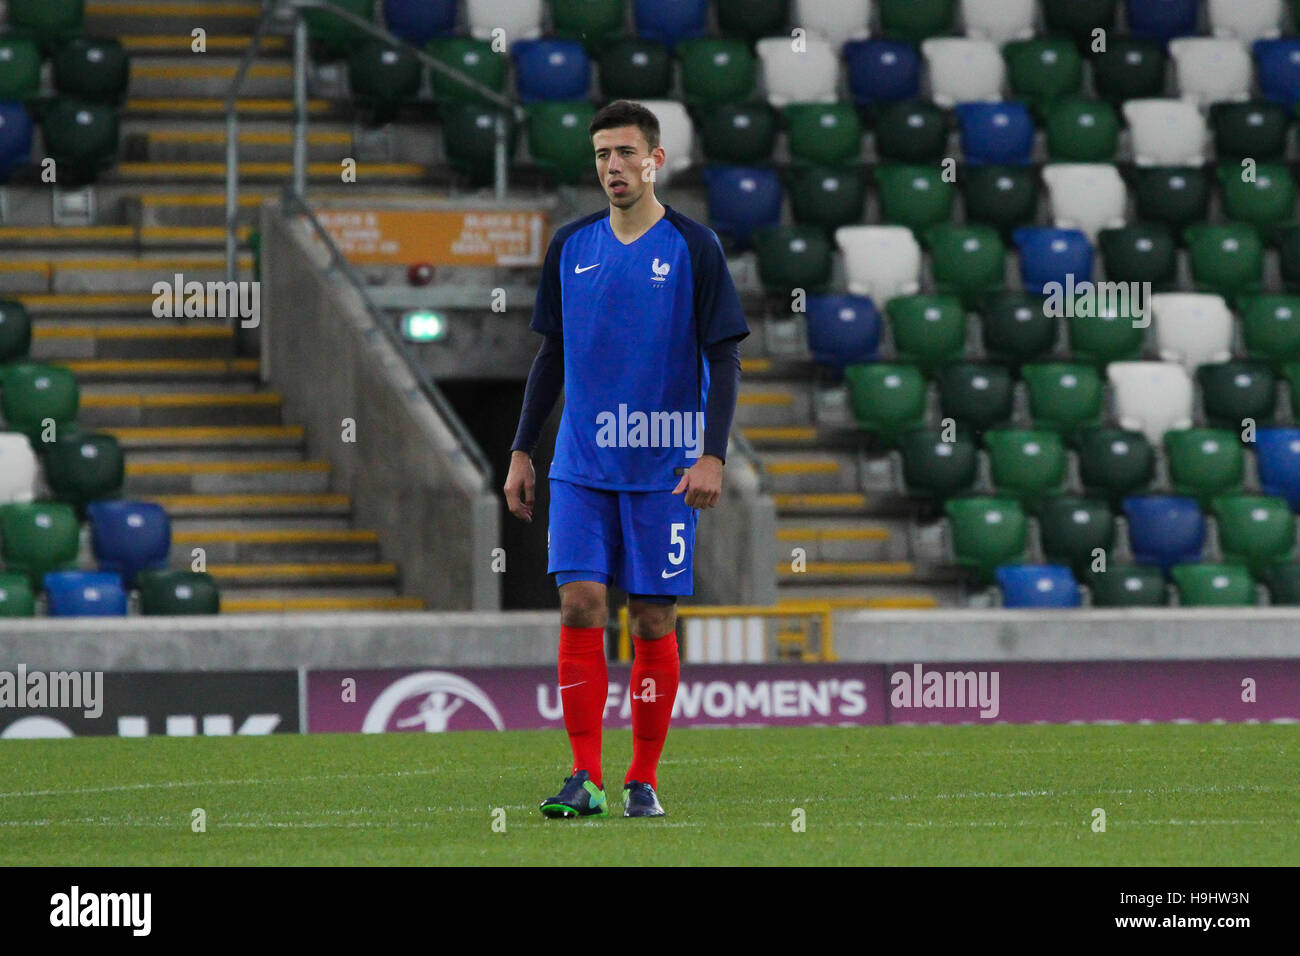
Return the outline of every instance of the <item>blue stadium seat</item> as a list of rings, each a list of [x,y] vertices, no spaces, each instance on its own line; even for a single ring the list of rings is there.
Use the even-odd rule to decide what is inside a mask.
[[[1075,285],[1092,277],[1094,250],[1085,233],[1079,230],[1044,227],[1021,227],[1013,231],[1013,240],[1019,250],[1021,276],[1027,291],[1046,295],[1045,287],[1050,283],[1067,284],[1067,276],[1073,275]]]
[[[590,79],[590,63],[582,43],[575,40],[555,39],[517,40],[510,49],[515,60],[517,89],[522,102],[529,103],[545,100],[586,100]]]
[[[454,35],[457,15],[457,0],[384,0],[383,6],[384,20],[390,32],[417,47],[422,47],[433,38]]]
[[[93,551],[101,571],[119,572],[128,586],[132,585],[137,571],[165,568],[171,544],[169,519],[161,506],[153,503],[123,500],[95,501],[86,507],[91,524]]]
[[[1195,34],[1196,30],[1199,0],[1129,0],[1125,5],[1130,31],[1137,38],[1163,43],[1174,37]]]
[[[780,224],[783,197],[781,181],[775,170],[764,167],[716,165],[705,165],[703,172],[706,181],[710,222],[715,231],[728,236],[739,248],[749,248],[754,230]]]
[[[1256,65],[1257,81],[1261,91],[1267,99],[1290,106],[1300,99],[1300,38],[1291,37],[1255,41],[1253,48]]]
[[[1063,565],[1047,564],[1002,565],[995,570],[997,582],[1002,592],[1003,606],[1007,608],[1060,608],[1079,607],[1081,603],[1080,588],[1071,570]]]
[[[25,106],[19,102],[0,102],[0,184],[7,183],[14,172],[30,163],[33,137],[33,125]]]
[[[921,59],[914,45],[902,41],[875,39],[848,41],[843,47],[843,56],[847,67],[849,88],[854,102],[860,106],[914,99],[920,95]]]
[[[50,617],[123,616],[127,614],[127,595],[118,573],[99,571],[63,571],[47,573],[43,578],[49,605]]]
[[[1260,485],[1265,494],[1284,497],[1293,511],[1300,512],[1300,428],[1294,427],[1258,428],[1255,442]]]
[[[672,48],[679,41],[703,36],[706,30],[708,9],[707,0],[635,0],[634,11],[636,33],[640,38],[660,42]]]
[[[815,363],[838,370],[855,363],[875,361],[882,330],[883,320],[873,301],[867,297],[848,294],[809,296],[806,301],[806,321],[808,345]]]
[[[1035,130],[1032,116],[1026,104],[1014,101],[958,103],[955,109],[960,130],[962,149],[966,162],[973,165],[1028,165],[1032,160]]]
[[[1158,565],[1167,573],[1175,564],[1201,561],[1206,532],[1206,522],[1194,498],[1178,496],[1152,495],[1148,496],[1131,496],[1124,499],[1123,506],[1128,522],[1130,546],[1137,563]]]

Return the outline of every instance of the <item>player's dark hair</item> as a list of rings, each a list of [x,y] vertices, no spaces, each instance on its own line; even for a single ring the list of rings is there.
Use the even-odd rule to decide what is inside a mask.
[[[589,137],[602,130],[632,126],[638,127],[646,139],[650,150],[657,148],[660,142],[660,124],[654,113],[640,104],[627,100],[616,100],[601,108],[594,116],[589,127]]]

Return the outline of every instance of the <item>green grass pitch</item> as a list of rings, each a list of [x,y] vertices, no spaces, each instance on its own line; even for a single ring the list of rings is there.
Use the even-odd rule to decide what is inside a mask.
[[[604,746],[611,816],[577,821],[542,819],[536,804],[557,790],[565,770],[566,742],[558,732],[276,736],[257,738],[97,738],[0,742],[0,865],[174,865],[637,864],[769,864],[1300,865],[1300,767],[1297,728],[1277,725],[1001,726],[678,731],[671,732],[658,783],[667,818],[632,821],[621,817],[621,778],[630,754],[630,732],[607,732]],[[206,813],[206,833],[193,833],[191,813],[198,807]],[[1105,810],[1105,832],[1093,832],[1094,808]]]

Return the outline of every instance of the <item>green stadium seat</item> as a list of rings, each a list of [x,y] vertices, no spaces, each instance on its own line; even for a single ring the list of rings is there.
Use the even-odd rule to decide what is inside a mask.
[[[1108,37],[1114,30],[1118,0],[1043,0],[1041,6],[1047,32],[1064,34],[1072,38],[1081,49],[1090,49],[1095,29],[1103,29]]]
[[[32,335],[32,324],[30,316],[24,304],[17,299],[0,299],[0,365],[25,358],[30,350]]]
[[[1106,229],[1099,232],[1098,241],[1108,281],[1150,283],[1156,291],[1173,290],[1177,276],[1177,242],[1168,227],[1161,223],[1140,223],[1122,227]]]
[[[831,231],[840,226],[856,223],[862,219],[866,195],[865,187],[859,169],[853,166],[840,168],[813,166],[803,166],[792,169],[789,193],[792,213],[796,223],[815,226]]]
[[[1081,482],[1089,494],[1095,494],[1107,498],[1115,508],[1124,497],[1147,489],[1153,480],[1155,472],[1155,451],[1143,433],[1106,427],[1099,427],[1083,430],[1077,438],[1077,444]]]
[[[101,170],[113,165],[117,160],[119,148],[119,119],[116,109],[105,104],[85,102],[62,97],[50,102],[42,121],[47,154],[55,160],[59,185],[78,186],[93,182]]]
[[[1094,607],[1151,607],[1166,606],[1169,602],[1168,590],[1164,574],[1157,565],[1129,565],[1113,566],[1108,564],[1106,571],[1090,574],[1086,580],[1092,592],[1092,603]]]
[[[35,503],[31,504],[7,504],[0,507],[0,540],[6,569],[10,572],[25,575],[33,591],[40,591],[43,587],[43,577],[47,572],[70,569],[75,566],[79,544],[80,525],[71,506],[63,503]]]
[[[1285,158],[1289,126],[1289,118],[1285,108],[1278,104],[1265,101],[1249,102],[1222,102],[1210,104],[1209,119],[1213,132],[1216,155],[1221,162],[1235,162],[1239,173],[1241,160],[1248,157],[1259,163],[1283,162]]]
[[[1211,508],[1217,522],[1220,548],[1226,560],[1245,563],[1256,577],[1265,576],[1271,567],[1291,562],[1296,546],[1296,519],[1285,498],[1278,496],[1244,494],[1240,495],[1221,495],[1213,500]]]
[[[1114,515],[1110,506],[1105,500],[1066,495],[1047,499],[1041,503],[1037,516],[1043,552],[1049,561],[1067,564],[1082,581],[1091,573],[1095,550],[1100,549],[1109,563],[1109,554],[1114,544],[1115,534]]]
[[[1146,40],[1117,37],[1108,33],[1106,50],[1093,56],[1092,67],[1095,88],[1099,96],[1115,104],[1132,99],[1160,97],[1164,92],[1167,57],[1161,45]]]
[[[11,573],[0,573],[0,618],[15,618],[32,617],[35,613],[35,598],[27,577],[21,574]]]
[[[1145,324],[1136,324],[1138,316],[1133,315],[1132,302],[1127,310],[1112,308],[1094,310],[1078,310],[1066,320],[1072,358],[1102,366],[1115,361],[1135,360],[1140,357],[1145,337]]]
[[[88,38],[78,37],[63,45],[54,56],[53,67],[55,87],[60,94],[90,102],[117,104],[124,98],[129,83],[130,65],[129,58],[121,42],[113,38]]]
[[[966,339],[966,314],[959,298],[947,295],[910,295],[891,298],[886,307],[898,361],[916,365],[927,375],[931,375],[941,365],[961,357]]]
[[[1113,107],[1108,102],[1077,97],[1067,97],[1052,104],[1047,111],[1045,122],[1048,155],[1052,161],[1063,162],[1100,163],[1113,162],[1117,151],[1121,123]]]
[[[588,129],[596,110],[586,101],[542,101],[526,106],[529,149],[537,165],[548,172],[561,184],[574,185],[594,177],[595,161]]]
[[[683,41],[677,45],[677,53],[681,63],[681,75],[684,98],[688,105],[728,102],[742,102],[751,98],[755,90],[757,63],[755,56],[744,41],[736,39],[699,38]]]
[[[74,432],[49,445],[44,456],[46,481],[57,498],[74,506],[83,515],[85,505],[93,501],[120,496],[125,476],[123,452],[116,438],[108,434],[88,432]]]
[[[1239,164],[1225,163],[1219,166],[1217,172],[1221,186],[1224,215],[1227,219],[1250,224],[1258,229],[1262,238],[1269,239],[1276,235],[1281,226],[1293,224],[1295,220],[1296,186],[1284,164],[1259,163],[1256,167],[1253,180],[1243,181],[1244,170]]]
[[[716,7],[719,28],[723,34],[739,36],[751,42],[761,38],[785,32],[789,8],[789,0],[718,0]]]
[[[1248,570],[1243,565],[1209,563],[1178,564],[1171,569],[1170,574],[1178,593],[1180,605],[1192,607],[1213,606],[1255,606],[1257,602],[1256,585]]]
[[[41,52],[35,41],[24,34],[0,34],[0,101],[26,101],[36,98],[40,90],[41,80]]]
[[[928,37],[949,34],[952,29],[955,0],[879,0],[879,11],[882,31],[885,36],[894,36],[917,43]]]
[[[756,102],[744,104],[717,104],[697,110],[696,129],[706,159],[710,162],[740,165],[766,164],[772,156],[777,134],[777,115],[766,103]]]
[[[924,419],[926,393],[925,380],[917,366],[888,363],[869,363],[846,366],[845,377],[849,389],[850,401],[855,417],[861,427],[878,436],[885,445],[893,445],[898,436],[921,425]]]
[[[1055,345],[1058,332],[1058,320],[1046,312],[1044,296],[1035,293],[1016,291],[1001,291],[987,294],[981,302],[982,338],[985,351],[991,359],[1016,367],[1050,353]]]
[[[337,58],[346,55],[354,44],[366,36],[363,32],[328,10],[307,10],[302,13],[307,23],[309,36],[318,46],[325,58]],[[366,20],[374,20],[374,0],[327,0],[331,5]]]
[[[1239,360],[1221,363],[1200,365],[1197,369],[1196,377],[1202,397],[1206,418],[1211,426],[1230,429],[1240,434],[1246,419],[1252,419],[1257,426],[1271,424],[1274,419],[1277,391],[1276,378],[1268,364],[1247,360]]]
[[[1010,370],[1003,366],[959,360],[936,370],[935,378],[939,393],[941,415],[977,432],[1008,422],[1013,409],[1014,383]]]
[[[626,4],[626,0],[550,0],[553,31],[556,35],[582,41],[590,53],[602,49],[609,40],[623,32]]]
[[[983,165],[965,168],[961,177],[966,215],[968,222],[986,224],[998,229],[1006,237],[1018,226],[1032,223],[1036,218],[1039,199],[1039,186],[1036,173],[1032,167]]]
[[[843,103],[796,103],[786,107],[784,112],[788,133],[789,148],[792,161],[835,166],[859,162],[862,149],[862,126],[857,114],[850,105]]]
[[[876,151],[882,161],[905,163],[937,163],[945,157],[948,137],[948,115],[934,103],[924,100],[911,100],[894,103],[881,110],[875,121],[874,132]]]
[[[1171,484],[1176,494],[1196,497],[1204,508],[1218,494],[1240,490],[1243,481],[1245,457],[1238,433],[1224,429],[1192,429],[1166,431],[1164,438],[1164,448],[1169,467]]]
[[[666,45],[655,41],[633,38],[614,41],[604,46],[598,54],[600,87],[603,95],[607,100],[624,99],[638,100],[668,98],[672,85],[672,56]]]
[[[435,38],[427,44],[426,51],[431,57],[495,92],[504,93],[509,59],[505,54],[494,52],[489,42],[470,38]],[[433,95],[441,106],[452,103],[489,103],[483,96],[463,83],[431,68],[430,76]]]
[[[1300,227],[1282,227],[1275,240],[1277,245],[1280,271],[1286,292],[1300,294]]]
[[[220,593],[214,578],[207,573],[177,570],[155,570],[139,572],[136,583],[140,591],[142,615],[203,615],[220,613]]]
[[[1098,424],[1103,410],[1104,383],[1095,366],[1076,362],[1049,362],[1038,364],[1025,364],[1020,371],[1028,390],[1030,413],[1036,428],[1052,428],[1070,440],[1081,428]]]
[[[1271,603],[1275,605],[1290,606],[1300,605],[1300,562],[1277,565],[1269,569],[1265,578],[1265,582],[1269,590]]]
[[[1043,429],[1004,428],[987,430],[982,437],[989,455],[990,469],[993,483],[999,493],[1016,495],[1029,511],[1035,511],[1039,502],[1046,497],[1059,492],[1066,476],[1067,455],[1064,443],[1056,432]]]
[[[0,368],[0,409],[10,429],[25,434],[36,450],[42,451],[46,443],[42,441],[43,423],[46,419],[53,419],[56,436],[75,426],[79,402],[79,389],[74,375],[67,368],[28,362],[21,362]]]
[[[823,229],[812,226],[794,226],[790,227],[774,227],[757,231],[754,237],[760,280],[767,291],[788,298],[793,289],[801,288],[808,293],[817,293],[825,290],[831,276],[832,246]]]
[[[1051,105],[1075,94],[1080,90],[1083,74],[1081,58],[1073,42],[1063,38],[1040,38],[1011,41],[1001,49],[1007,64],[1009,84],[1016,98],[1026,101],[1042,116]]]
[[[950,497],[944,504],[954,556],[958,565],[973,571],[977,582],[983,584],[991,583],[995,569],[1002,564],[1024,562],[1029,521],[1016,498],[1001,496]]]
[[[84,15],[84,0],[8,0],[8,18],[10,27],[34,35],[44,52],[51,52],[64,42],[75,37],[82,32]]]
[[[1195,167],[1140,167],[1134,170],[1134,193],[1138,220],[1164,223],[1176,232],[1193,223],[1205,221],[1208,217],[1208,210],[1211,191],[1209,178],[1202,169]]]
[[[365,38],[353,46],[348,58],[350,87],[355,101],[363,108],[372,111],[372,124],[380,125],[393,121],[402,106],[416,98],[421,84],[422,65],[414,55],[405,49],[373,38]]]
[[[971,435],[963,431],[957,431],[952,441],[944,441],[945,434],[942,430],[916,429],[900,436],[897,442],[901,456],[903,482],[909,494],[934,500],[943,500],[969,491],[975,483],[978,463],[978,445]]]
[[[951,221],[956,189],[955,184],[945,181],[941,167],[906,164],[898,165],[878,165],[875,170],[883,222],[908,226],[916,233],[919,242],[927,227]]]
[[[1204,224],[1188,226],[1183,233],[1188,248],[1192,274],[1198,290],[1218,294],[1231,302],[1242,293],[1257,291],[1263,283],[1264,244],[1254,227],[1240,223]]]
[[[1250,357],[1271,362],[1277,370],[1289,362],[1300,361],[1300,296],[1290,295],[1258,294],[1241,296],[1237,303],[1240,313],[1243,340]],[[0,327],[0,337],[4,333]],[[4,348],[0,347],[0,356]]]
[[[992,227],[981,225],[960,225],[941,223],[928,229],[924,240],[930,251],[933,276],[939,292],[958,295],[968,308],[975,308],[985,293],[1002,287],[1005,278],[1006,252],[999,233]]]
[[[1293,419],[1300,421],[1300,362],[1286,364],[1283,369],[1283,374],[1289,385],[1291,408]]]
[[[442,138],[448,164],[465,176],[475,185],[485,185],[493,181],[496,143],[496,122],[499,117],[505,118],[507,125],[507,160],[514,155],[518,137],[518,130],[508,112],[498,107],[470,102],[448,102],[441,105]]]

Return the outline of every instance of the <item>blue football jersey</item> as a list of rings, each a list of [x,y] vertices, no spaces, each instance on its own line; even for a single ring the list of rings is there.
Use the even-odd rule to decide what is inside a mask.
[[[748,327],[717,236],[709,229],[665,206],[665,216],[631,244],[623,244],[613,233],[607,209],[564,226],[555,233],[546,256],[530,328],[542,334],[563,337],[565,404],[549,477],[597,488],[626,491],[669,491],[681,480],[673,471],[695,464],[703,449],[708,373],[702,350],[715,343],[748,335]]]

